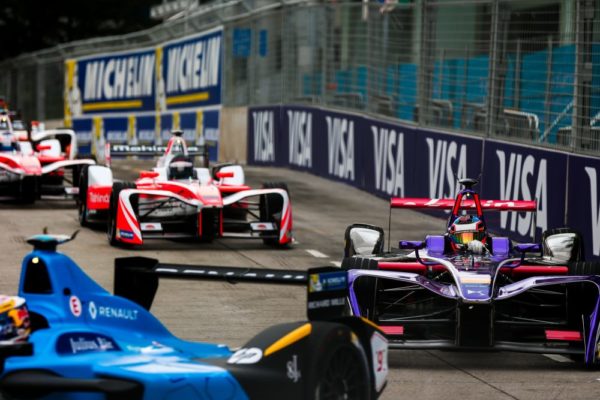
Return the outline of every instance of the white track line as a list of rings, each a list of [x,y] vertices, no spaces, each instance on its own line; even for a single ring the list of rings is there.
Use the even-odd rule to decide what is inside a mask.
[[[543,356],[548,358],[554,361],[562,363],[572,363],[575,362],[571,359],[562,355],[554,354],[542,354]]]
[[[331,261],[331,265],[332,264],[337,267],[341,267],[341,262],[337,261]]]
[[[314,257],[319,258],[328,258],[329,256],[317,250],[310,249],[306,249],[306,251]]]

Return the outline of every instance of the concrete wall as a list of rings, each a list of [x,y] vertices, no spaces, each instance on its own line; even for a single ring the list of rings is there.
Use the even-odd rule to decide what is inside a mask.
[[[221,127],[219,143],[219,153],[218,160],[224,162],[231,162],[247,164],[247,135],[248,107],[223,107],[221,117]]]

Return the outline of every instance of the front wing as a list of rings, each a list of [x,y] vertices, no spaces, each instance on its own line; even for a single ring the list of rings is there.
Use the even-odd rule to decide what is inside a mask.
[[[206,206],[201,200],[186,198],[170,191],[158,190],[127,189],[120,192],[116,217],[116,239],[126,243],[141,245],[145,239],[169,238],[222,237],[272,239],[284,244],[292,241],[292,224],[291,205],[286,191],[279,189],[265,189],[249,190],[233,194],[223,199],[223,206]],[[278,220],[261,220],[258,198],[267,194],[276,194],[282,197],[282,209]],[[243,210],[243,220],[227,218],[229,211]]]
[[[600,332],[599,318],[600,304],[600,277],[595,275],[587,276],[534,276],[492,289],[492,295],[484,301],[473,302],[465,298],[453,283],[444,283],[432,280],[418,273],[355,269],[349,271],[350,290],[349,297],[352,313],[358,316],[368,316],[376,321],[389,336],[391,348],[419,349],[449,349],[506,350],[522,352],[583,355],[585,363],[589,365],[598,363]],[[369,294],[375,296],[371,304],[361,291],[365,282],[377,289]]]

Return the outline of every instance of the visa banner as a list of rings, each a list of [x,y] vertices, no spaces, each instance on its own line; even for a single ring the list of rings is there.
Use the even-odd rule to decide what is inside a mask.
[[[461,188],[459,180],[467,177],[480,179],[477,189],[485,199],[511,200],[537,200],[537,212],[486,212],[486,221],[491,232],[522,242],[540,241],[543,233],[553,228],[568,227],[582,233],[586,260],[600,260],[600,158],[567,153],[537,146],[530,146],[427,129],[379,120],[367,116],[328,110],[324,108],[280,105],[248,108],[248,163],[256,165],[276,165],[301,170],[335,181],[340,181],[386,199],[396,196],[405,197],[453,198]],[[440,222],[440,230],[433,234],[445,233],[445,224]],[[444,218],[447,214],[435,210],[432,214]]]
[[[146,48],[88,56],[65,61],[65,122],[69,127],[73,118],[89,115],[112,113],[145,112],[163,112],[171,110],[219,105],[221,101],[222,42],[223,32],[222,26],[194,35]]]

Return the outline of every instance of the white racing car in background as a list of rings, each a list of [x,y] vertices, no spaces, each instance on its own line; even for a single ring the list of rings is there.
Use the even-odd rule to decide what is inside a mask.
[[[77,159],[77,141],[75,132],[69,129],[40,130],[31,132],[21,129],[15,130],[8,115],[3,113],[0,117],[0,196],[4,198],[16,198],[25,203],[33,203],[36,199],[46,195],[63,196],[76,195],[78,191],[79,175],[83,166],[96,164],[93,159]]]

